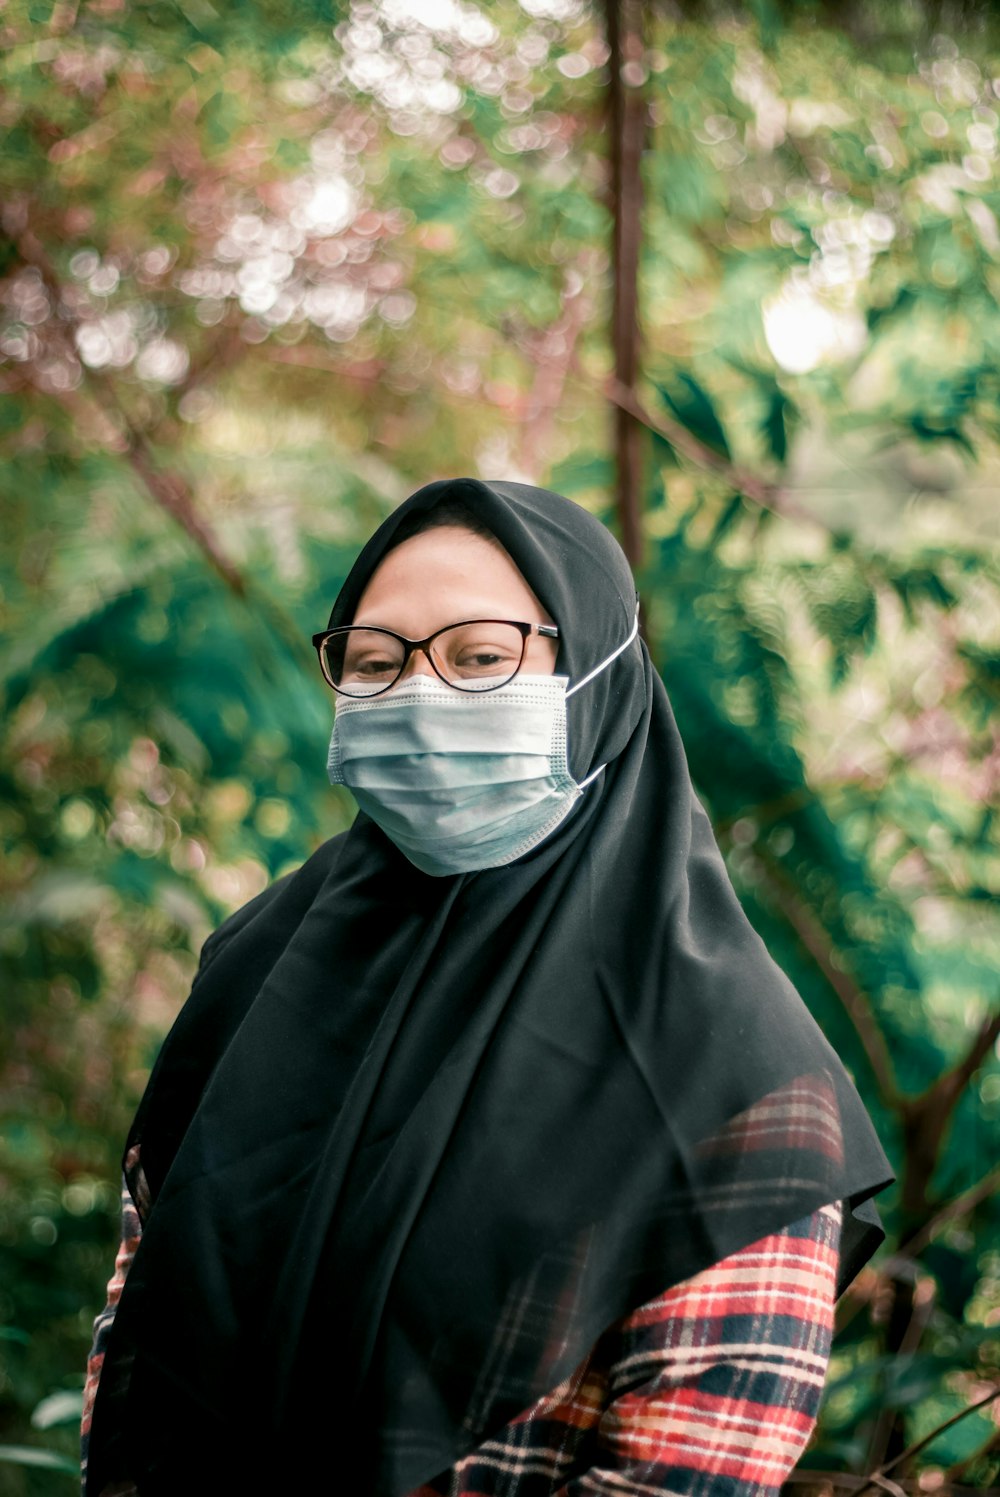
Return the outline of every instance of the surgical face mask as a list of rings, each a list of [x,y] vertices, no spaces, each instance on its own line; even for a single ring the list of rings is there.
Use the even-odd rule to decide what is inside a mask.
[[[570,775],[567,759],[567,699],[621,655],[637,634],[638,616],[627,641],[572,688],[565,676],[519,674],[500,688],[478,694],[456,690],[434,677],[419,675],[370,700],[338,698],[328,757],[329,781],[349,787],[360,807],[421,871],[440,876],[506,865],[536,847],[569,815],[603,764],[578,785]]]

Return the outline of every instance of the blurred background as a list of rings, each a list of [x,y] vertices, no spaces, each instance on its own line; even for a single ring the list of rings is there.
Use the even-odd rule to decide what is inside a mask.
[[[400,499],[431,478],[467,474],[545,484],[592,508],[622,537],[636,568],[649,644],[672,699],[695,780],[747,913],[851,1070],[900,1177],[879,1203],[890,1236],[842,1302],[819,1429],[788,1490],[861,1490],[869,1473],[895,1493],[1000,1489],[1000,924],[997,920],[1000,638],[997,480],[1000,476],[1000,16],[992,5],[873,0],[704,5],[583,0],[8,0],[0,12],[0,480],[2,487],[0,726],[0,1495],[71,1492],[85,1357],[116,1252],[120,1149],[158,1044],[186,997],[202,941],[220,920],[350,822],[351,803],[324,771],[333,704],[310,648],[358,546]]]

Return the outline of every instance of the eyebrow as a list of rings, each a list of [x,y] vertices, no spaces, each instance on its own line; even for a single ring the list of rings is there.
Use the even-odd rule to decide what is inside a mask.
[[[494,613],[480,613],[456,617],[437,627],[446,628],[454,624],[482,622],[486,623],[521,622],[533,624],[546,631],[551,630],[557,632],[542,637],[558,637],[557,627],[554,623],[550,624],[538,619],[527,618],[521,619],[508,611]],[[351,626],[385,630],[409,638],[403,631],[390,624],[378,622],[374,619],[354,617],[351,621]]]

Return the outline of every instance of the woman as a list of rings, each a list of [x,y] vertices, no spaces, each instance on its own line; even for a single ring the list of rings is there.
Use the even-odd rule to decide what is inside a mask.
[[[523,484],[457,479],[426,484],[386,520],[360,554],[315,645],[337,704],[327,772],[351,788],[361,809],[354,824],[228,919],[206,942],[191,995],[161,1051],[125,1147],[127,1239],[91,1361],[87,1494],[308,1491],[402,1497],[413,1492],[568,1497],[572,1494],[777,1490],[812,1432],[829,1349],[833,1303],[884,1236],[871,1198],[894,1177],[845,1068],[744,916],[691,779],[666,693],[637,634],[637,598],[624,554],[596,519],[559,495]]]

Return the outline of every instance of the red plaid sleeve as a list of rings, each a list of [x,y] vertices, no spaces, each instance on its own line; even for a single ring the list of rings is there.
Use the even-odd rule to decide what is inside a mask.
[[[816,1423],[831,1345],[840,1226],[839,1202],[745,1248],[639,1309],[622,1323],[620,1352],[610,1367],[607,1404],[598,1421],[595,1464],[557,1489],[559,1497],[622,1492],[740,1497],[777,1492],[805,1448]]]
[[[761,1239],[638,1308],[601,1337],[593,1351],[563,1383],[411,1497],[643,1497],[761,1497],[778,1491],[804,1450],[815,1425],[830,1353],[842,1208],[837,1201]]]
[[[558,1386],[411,1497],[650,1497],[769,1497],[777,1492],[804,1450],[815,1425],[830,1353],[842,1207],[836,1201],[744,1248],[638,1308],[603,1334],[586,1359]],[[141,1236],[141,1222],[128,1188],[123,1188],[123,1235],[103,1312],[96,1318],[84,1399],[82,1454],[85,1474],[90,1420],[108,1336],[124,1281]]]
[[[85,1485],[89,1439],[93,1409],[108,1339],[123,1286],[141,1237],[141,1221],[128,1186],[123,1177],[121,1198],[122,1204],[121,1237],[112,1276],[108,1283],[106,1305],[93,1322],[93,1343],[88,1359],[83,1398],[83,1410],[81,1428],[81,1482]]]

